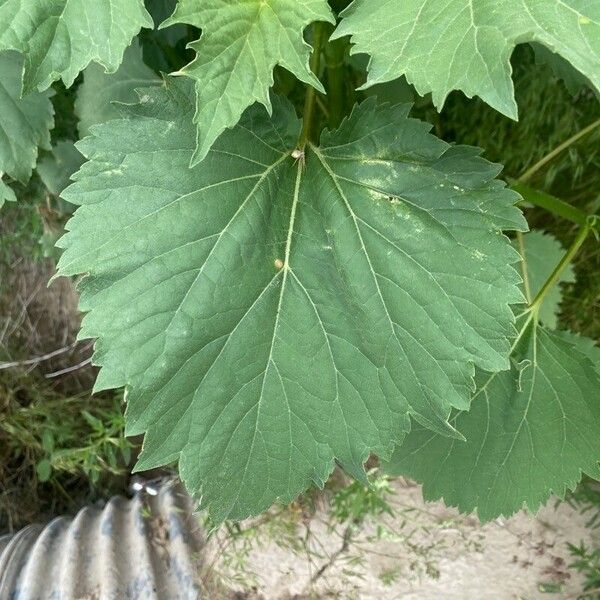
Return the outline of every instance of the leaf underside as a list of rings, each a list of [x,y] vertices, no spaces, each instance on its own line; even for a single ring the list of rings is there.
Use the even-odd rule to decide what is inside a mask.
[[[470,411],[458,415],[453,423],[468,441],[457,442],[432,434],[422,428],[415,428],[396,451],[386,469],[393,474],[402,474],[423,483],[423,496],[429,500],[441,499],[467,513],[476,510],[481,520],[490,520],[502,515],[509,516],[525,506],[535,512],[553,493],[563,498],[567,489],[574,489],[584,473],[600,479],[600,435],[599,374],[600,352],[590,340],[565,332],[552,332],[530,323],[525,338],[515,353],[511,370],[491,377],[482,373],[478,377],[478,390]]]
[[[16,52],[0,52],[0,172],[24,183],[28,181],[37,160],[38,148],[50,149],[50,129],[54,126],[53,109],[50,99],[51,92],[33,93],[21,99],[21,76],[23,60]]]
[[[431,92],[436,106],[440,109],[451,90],[461,90],[469,97],[476,95],[507,116],[517,119],[517,110],[511,77],[510,56],[516,44],[526,42],[538,42],[566,60],[589,80],[596,90],[600,90],[600,3],[586,0],[443,0],[382,0],[375,3],[368,0],[355,0],[342,14],[343,18],[333,37],[351,35],[355,52],[369,54],[371,58],[367,85],[374,85],[405,75],[421,95]]]
[[[203,30],[200,40],[190,45],[197,53],[196,59],[181,71],[196,81],[197,109],[194,119],[197,125],[197,148],[193,156],[193,164],[201,161],[220,134],[237,123],[245,109],[256,102],[260,102],[270,111],[269,89],[273,84],[273,68],[280,64],[302,81],[322,91],[323,87],[309,67],[310,46],[304,41],[303,30],[314,21],[335,22],[326,0],[208,0],[199,3],[195,0],[179,0],[175,13],[160,26],[165,27],[180,23],[191,24]]]
[[[118,68],[125,50],[142,27],[153,27],[152,19],[145,9],[143,0],[0,0],[0,50],[11,49],[23,53],[25,57],[23,91],[25,95],[36,89],[43,91],[60,78],[68,88],[81,71],[92,61],[101,64],[108,72],[113,72]]]
[[[473,388],[474,365],[489,371],[505,370],[514,324],[509,304],[522,301],[518,274],[512,265],[519,257],[500,230],[527,227],[514,202],[519,198],[494,178],[499,168],[479,158],[477,149],[449,145],[429,134],[427,124],[407,118],[408,106],[378,106],[371,99],[358,107],[337,132],[323,134],[320,148],[306,147],[306,164],[291,157],[301,128],[291,106],[275,97],[272,118],[260,107],[249,109],[238,126],[221,136],[200,167],[188,168],[196,144],[194,91],[186,79],[176,78],[162,87],[140,91],[142,103],[125,109],[125,118],[92,128],[92,135],[77,146],[89,159],[62,197],[80,206],[68,224],[58,273],[65,275],[87,274],[81,285],[81,309],[86,312],[80,338],[97,338],[94,362],[102,367],[95,389],[127,386],[127,434],[146,433],[138,470],[179,461],[181,478],[217,521],[256,514],[277,500],[289,501],[313,482],[323,484],[337,460],[349,473],[364,480],[363,463],[371,452],[387,458],[409,428],[409,417],[442,434],[454,434],[447,422],[451,410],[467,408]]]
[[[571,95],[576,97],[582,90],[593,87],[587,77],[586,77],[578,71],[574,69],[570,63],[559,55],[554,53],[544,46],[536,42],[531,44],[535,54],[535,60],[537,64],[546,65],[551,71],[556,79],[561,80]],[[596,96],[600,93],[596,88]]]

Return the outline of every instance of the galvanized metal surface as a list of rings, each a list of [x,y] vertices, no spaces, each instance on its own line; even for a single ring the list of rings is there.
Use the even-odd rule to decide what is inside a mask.
[[[177,487],[165,486],[154,497],[143,492],[130,500],[120,497],[111,499],[103,508],[86,507],[73,518],[58,517],[45,526],[32,525],[11,536],[0,537],[0,600],[194,600],[207,597],[201,593],[200,574],[200,555],[203,545],[197,521],[192,515],[189,497]]]

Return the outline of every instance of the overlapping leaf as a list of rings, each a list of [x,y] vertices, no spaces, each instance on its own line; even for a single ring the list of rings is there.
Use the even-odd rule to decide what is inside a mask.
[[[12,189],[6,182],[2,180],[2,173],[0,173],[0,209],[4,204],[4,202],[8,201],[12,201],[12,202],[16,201],[16,195]]]
[[[87,67],[84,73],[84,80],[77,90],[77,99],[75,103],[75,111],[79,119],[78,129],[81,137],[88,135],[91,126],[117,118],[121,115],[115,102],[126,103],[135,103],[138,99],[135,88],[159,85],[161,81],[152,70],[143,63],[140,46],[136,43],[125,51],[122,63],[116,73],[108,75],[100,65],[93,64]],[[37,169],[42,180],[52,195],[59,196],[69,184],[71,176],[78,170],[85,160],[72,141],[61,140],[52,148],[52,152],[39,162]]]
[[[66,140],[60,140],[52,149],[52,153],[42,158],[37,166],[37,171],[48,191],[55,196],[59,196],[65,188],[69,185],[71,176],[79,169],[84,161],[84,158],[75,146],[74,142]]]
[[[181,477],[217,520],[260,512],[278,498],[289,501],[312,482],[322,483],[332,470],[334,457],[354,476],[364,478],[362,464],[372,451],[386,458],[408,429],[410,415],[434,430],[453,435],[447,423],[451,409],[469,406],[474,365],[492,371],[506,368],[513,325],[509,303],[521,300],[518,274],[511,264],[519,257],[500,229],[526,227],[521,214],[514,206],[517,196],[494,178],[499,168],[481,159],[476,149],[449,145],[427,133],[428,125],[407,118],[407,107],[378,107],[372,100],[361,105],[337,132],[323,135],[321,148],[307,146],[305,161],[291,157],[301,128],[291,106],[276,98],[272,120],[259,106],[251,109],[238,126],[222,135],[199,167],[188,168],[195,147],[194,94],[185,79],[141,92],[142,104],[127,108],[124,118],[97,127],[78,147],[89,159],[63,197],[80,206],[69,223],[59,270],[64,275],[87,273],[81,288],[81,308],[86,311],[81,336],[97,338],[95,362],[102,366],[96,388],[128,387],[128,434],[146,433],[138,468],[143,469],[179,460]]]
[[[109,72],[114,72],[119,66],[124,51],[142,27],[153,27],[152,21],[144,6],[143,0],[0,0],[0,50],[10,49],[20,51],[25,55],[24,76],[24,94],[37,89],[42,91],[50,86],[54,80],[62,79],[67,87],[71,85],[80,71],[93,61],[99,63]]]
[[[0,52],[0,172],[22,182],[27,182],[36,163],[38,154],[38,148],[50,149],[50,130],[54,125],[52,105],[50,99],[50,92],[34,93],[21,99],[21,77],[23,58],[15,52]],[[9,195],[14,199],[14,194],[10,194],[8,186],[3,185],[4,191],[0,192],[7,200]]]
[[[123,61],[118,70],[112,74],[107,74],[100,65],[92,64],[84,71],[84,80],[78,89],[75,111],[79,119],[78,129],[81,137],[88,135],[90,127],[95,124],[102,123],[119,117],[119,112],[114,102],[131,103],[138,101],[135,89],[160,84],[161,81],[153,71],[143,63],[141,48],[135,43],[123,54]]]
[[[351,35],[357,52],[369,54],[371,58],[368,85],[385,82],[405,75],[421,94],[432,92],[434,102],[440,109],[451,90],[461,90],[469,97],[476,95],[507,116],[517,118],[517,108],[514,98],[509,59],[515,45],[527,41],[539,42],[568,61],[600,91],[600,3],[586,0],[443,0],[382,0],[375,3],[368,0],[355,0],[343,14],[343,19],[336,32],[336,36]]]
[[[483,521],[502,515],[509,516],[525,505],[535,511],[554,493],[561,496],[578,483],[583,473],[599,479],[600,441],[600,351],[591,340],[566,332],[554,332],[540,326],[528,311],[518,318],[520,333],[511,355],[511,371],[492,375],[479,373],[477,379],[478,389],[469,412],[458,413],[452,422],[467,441],[450,440],[419,427],[415,427],[395,452],[387,468],[391,473],[409,476],[423,483],[423,492],[426,499],[441,499],[465,512],[477,511]],[[561,259],[560,245],[552,238],[538,233],[525,235],[525,252],[528,287],[526,294],[529,298],[541,288],[544,274],[549,275],[553,268],[552,259]],[[545,299],[547,320],[553,320],[561,295],[557,292]],[[545,251],[544,261],[537,261],[537,251]]]
[[[270,110],[269,90],[273,83],[273,68],[280,64],[304,82],[322,91],[322,85],[308,67],[310,46],[303,39],[303,30],[313,21],[334,21],[326,0],[205,0],[199,4],[196,0],[179,0],[175,13],[162,26],[168,26],[178,23],[187,23],[202,29],[202,37],[192,45],[198,57],[182,71],[196,80],[197,108],[195,119],[198,128],[197,147],[193,159],[196,163],[204,158],[213,143],[224,130],[235,125],[246,108],[258,101]]]

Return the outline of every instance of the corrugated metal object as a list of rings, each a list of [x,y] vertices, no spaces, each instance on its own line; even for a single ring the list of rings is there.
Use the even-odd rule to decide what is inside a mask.
[[[192,515],[190,498],[179,488],[173,485],[162,487],[155,496],[142,492],[130,500],[120,497],[113,498],[103,508],[85,507],[73,518],[59,517],[45,526],[32,525],[14,535],[0,538],[0,600],[194,600],[207,597],[201,591],[200,581],[202,540],[197,521]]]

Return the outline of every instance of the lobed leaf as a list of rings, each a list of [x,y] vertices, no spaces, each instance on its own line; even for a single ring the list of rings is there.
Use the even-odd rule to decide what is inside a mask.
[[[404,74],[422,96],[431,92],[436,106],[440,109],[451,90],[461,90],[469,97],[477,95],[493,107],[511,118],[518,118],[511,77],[510,57],[516,43],[537,42],[565,59],[590,82],[596,90],[600,90],[600,3],[587,0],[443,0],[382,0],[375,3],[368,0],[355,0],[342,14],[343,18],[332,38],[351,34],[355,52],[369,54],[371,59],[367,86],[392,80]]]
[[[91,136],[77,146],[89,159],[62,196],[79,207],[68,224],[58,271],[63,275],[87,274],[81,285],[81,309],[86,312],[80,337],[97,339],[94,362],[102,367],[95,389],[127,386],[127,434],[146,434],[138,470],[179,461],[181,478],[217,521],[258,513],[276,500],[289,501],[313,482],[322,485],[337,460],[349,473],[364,480],[363,463],[372,452],[387,458],[409,428],[409,416],[444,435],[456,435],[448,423],[450,410],[467,408],[473,388],[474,365],[492,372],[508,368],[509,339],[515,331],[510,303],[521,301],[520,278],[512,265],[519,257],[500,229],[527,227],[514,203],[519,197],[494,178],[500,169],[480,158],[476,149],[449,145],[428,133],[429,126],[407,117],[408,106],[377,106],[373,99],[361,104],[336,132],[323,134],[321,147],[307,146],[304,160],[292,158],[301,128],[291,105],[275,97],[271,119],[259,106],[249,110],[240,124],[219,138],[200,166],[188,168],[196,146],[194,91],[187,80],[177,79],[141,93],[141,104],[125,108],[124,118],[93,128]]]
[[[510,371],[491,375],[479,372],[477,376],[477,390],[470,411],[456,414],[452,422],[467,441],[455,443],[422,428],[414,428],[395,452],[386,468],[390,473],[414,478],[423,483],[424,498],[431,500],[441,499],[465,512],[477,511],[481,520],[490,520],[501,515],[508,516],[525,506],[535,511],[554,493],[563,498],[567,488],[573,489],[584,472],[596,478],[600,477],[600,440],[596,434],[600,422],[600,351],[590,339],[567,332],[554,332],[540,326],[532,313],[526,310],[518,317],[519,333],[513,344]],[[554,237],[539,231],[524,234],[518,246],[522,256],[523,288],[528,304],[532,302],[564,255],[564,250]],[[574,273],[570,264],[563,272],[556,285],[547,293],[537,315],[548,327],[554,327],[561,298],[560,283],[574,281]]]
[[[198,53],[196,59],[181,72],[196,80],[197,108],[194,120],[197,125],[197,148],[193,156],[193,164],[202,160],[221,133],[237,123],[245,109],[257,101],[270,110],[269,88],[273,85],[273,68],[280,64],[302,81],[324,92],[322,85],[308,66],[310,47],[303,39],[303,30],[314,21],[334,22],[334,18],[326,0],[204,0],[201,4],[194,0],[180,0],[174,13],[160,28],[179,23],[186,23],[202,29],[201,39],[190,46]]]
[[[92,61],[100,64],[109,72],[114,72],[118,68],[125,50],[142,27],[153,27],[152,19],[144,7],[143,0],[0,0],[0,50],[13,49],[25,55],[23,93],[27,94],[35,90],[43,91],[60,78],[68,88],[81,71]]]

